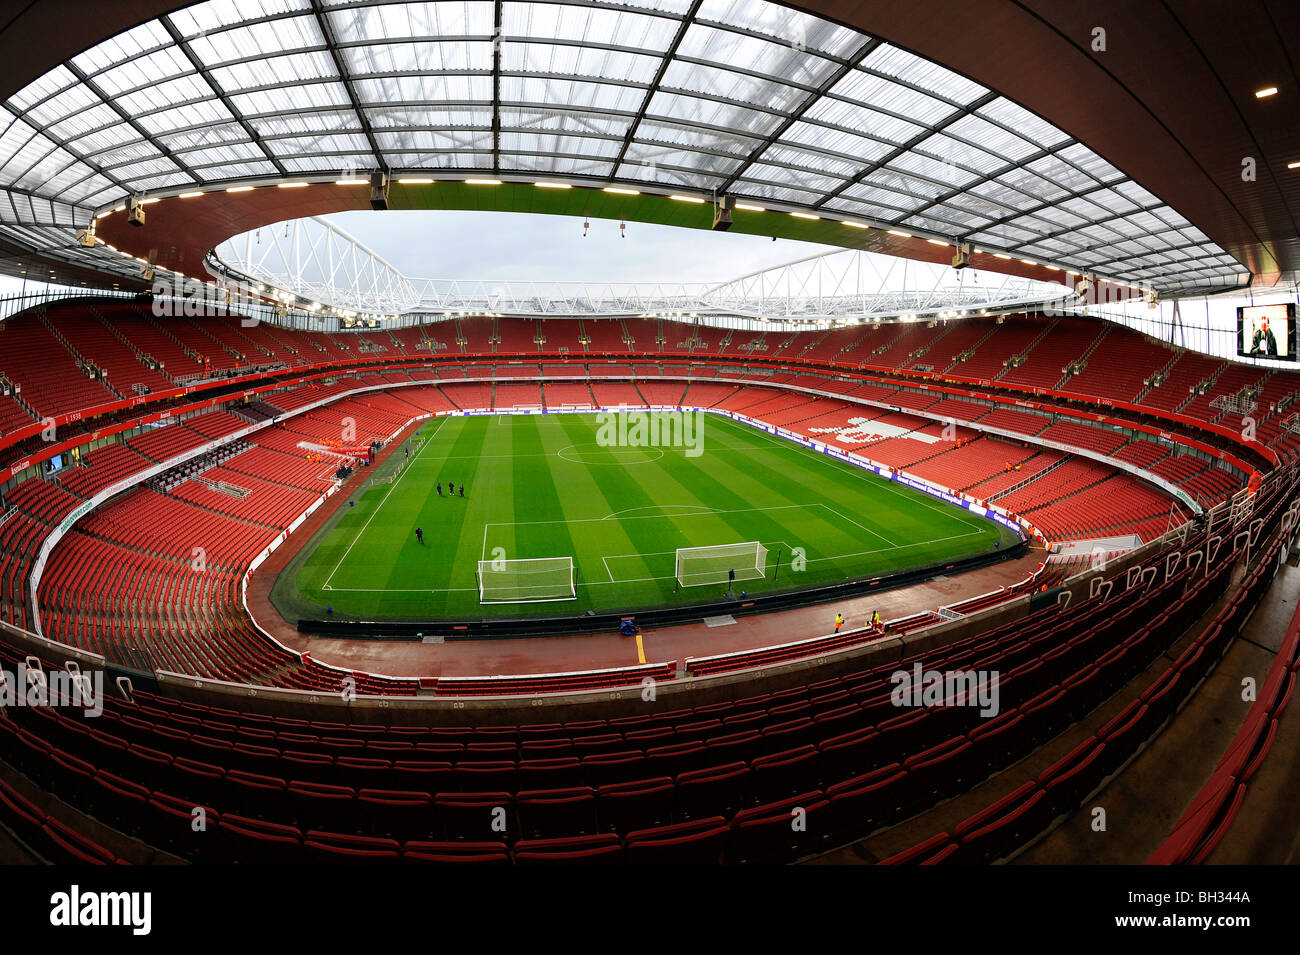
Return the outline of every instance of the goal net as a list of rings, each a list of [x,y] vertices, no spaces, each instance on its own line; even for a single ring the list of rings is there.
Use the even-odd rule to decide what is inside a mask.
[[[757,541],[741,543],[676,549],[676,577],[681,586],[687,587],[730,582],[734,570],[734,579],[738,581],[763,578],[766,570],[767,550]]]
[[[480,604],[557,601],[576,598],[572,557],[547,558],[506,560],[484,560],[478,562],[478,575]]]

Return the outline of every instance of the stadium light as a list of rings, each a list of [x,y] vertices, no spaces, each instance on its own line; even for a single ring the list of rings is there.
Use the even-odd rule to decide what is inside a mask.
[[[903,231],[891,229],[887,230],[888,234],[893,235],[898,237],[909,238],[913,238],[912,234]]]
[[[534,183],[535,186],[539,188],[550,189],[567,190],[572,188],[570,184],[566,183],[539,181]]]
[[[225,189],[229,193],[239,193],[251,191],[256,187],[249,185],[243,185],[241,186],[232,186]]]
[[[400,178],[396,181],[400,184],[431,184],[435,181],[431,178],[425,177],[409,177],[405,178]]]
[[[634,195],[640,195],[639,190],[620,187],[606,186],[602,191],[612,194],[636,196]]]
[[[297,182],[278,183],[276,187],[282,189],[305,188],[310,184],[306,182],[299,181]]]
[[[809,213],[797,211],[793,211],[789,214],[794,217],[806,220],[819,220],[821,216]]]
[[[697,204],[702,204],[706,201],[703,198],[677,194],[672,194],[669,198],[675,201]]]
[[[471,185],[489,185],[494,186],[502,184],[502,180],[490,178],[471,178],[465,180],[465,183]]]
[[[191,191],[179,194],[178,198],[185,199],[197,197],[201,196],[205,194],[203,191]]]
[[[1279,88],[1275,87],[1269,87],[1258,90],[1254,94],[1257,99],[1267,98],[1277,94]]]
[[[849,220],[841,220],[841,224],[847,227],[864,230],[871,228],[867,224]]]
[[[739,210],[757,212],[763,212],[767,211],[765,207],[746,203],[736,203],[735,209]]]

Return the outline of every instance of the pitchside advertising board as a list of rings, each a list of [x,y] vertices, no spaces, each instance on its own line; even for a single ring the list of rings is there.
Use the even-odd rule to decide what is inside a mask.
[[[1278,360],[1295,361],[1297,340],[1296,321],[1296,302],[1278,304],[1246,306],[1237,308],[1238,333],[1237,340],[1238,354],[1244,357],[1267,358]]]

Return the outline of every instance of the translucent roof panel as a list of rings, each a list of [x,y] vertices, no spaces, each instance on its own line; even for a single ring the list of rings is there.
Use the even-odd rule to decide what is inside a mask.
[[[1047,120],[958,73],[876,37],[764,0],[213,0],[145,22],[84,51],[9,97],[0,121],[0,226],[64,229],[62,246],[74,248],[72,228],[131,194],[380,169],[405,174],[565,177],[578,185],[632,184],[644,190],[719,192],[781,211],[810,211],[1072,267],[1111,268],[1110,277],[1165,286],[1194,285],[1241,273],[1241,267],[1155,195]]]

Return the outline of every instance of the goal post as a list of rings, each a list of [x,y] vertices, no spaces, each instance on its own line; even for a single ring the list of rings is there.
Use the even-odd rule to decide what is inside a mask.
[[[576,599],[572,556],[550,558],[486,560],[479,560],[477,574],[481,604],[540,602]]]
[[[757,541],[740,543],[676,549],[676,578],[681,586],[688,587],[757,579],[765,577],[768,551]]]

